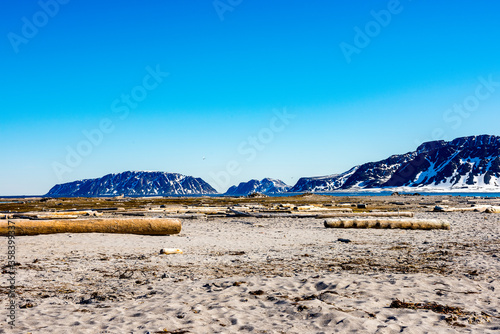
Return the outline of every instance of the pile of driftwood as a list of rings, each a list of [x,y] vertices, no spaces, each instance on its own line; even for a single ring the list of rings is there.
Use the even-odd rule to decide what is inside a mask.
[[[264,213],[246,212],[240,211],[230,208],[229,210],[232,212],[234,217],[274,218],[337,218],[335,219],[326,219],[323,225],[327,228],[369,228],[392,229],[420,229],[424,230],[435,229],[445,229],[449,230],[450,226],[449,222],[441,220],[434,220],[412,219],[414,212],[353,212],[349,209],[342,209],[338,212],[320,213],[311,213],[307,214],[301,213]]]
[[[392,228],[415,229],[450,229],[450,224],[445,221],[425,220],[413,219],[414,212],[385,211],[355,212],[349,207],[332,207],[332,205],[303,205],[281,204],[270,207],[259,204],[246,203],[232,207],[174,205],[126,209],[122,208],[107,208],[95,210],[74,210],[46,212],[3,213],[0,217],[0,235],[8,235],[8,226],[15,226],[16,235],[30,235],[56,233],[120,233],[154,235],[164,235],[180,233],[181,229],[181,223],[179,219],[197,219],[211,217],[217,218],[240,217],[265,218],[304,218],[325,219],[324,226],[328,228]],[[362,208],[366,209],[366,204]]]

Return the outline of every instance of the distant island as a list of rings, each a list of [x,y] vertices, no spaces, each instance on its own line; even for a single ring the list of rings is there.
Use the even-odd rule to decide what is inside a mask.
[[[288,191],[291,187],[280,180],[268,178],[265,178],[259,181],[254,179],[247,182],[242,182],[237,186],[232,186],[226,191],[225,195],[236,196],[248,195],[254,193],[271,194],[284,193]]]
[[[52,197],[86,197],[109,196],[157,196],[180,195],[203,194],[217,194],[216,190],[206,182],[200,178],[196,178],[176,173],[137,171],[128,171],[123,173],[113,174],[109,174],[100,178],[94,179],[89,179],[60,184],[53,187],[46,195]]]
[[[371,162],[356,166],[343,173],[317,177],[303,177],[292,187],[277,179],[265,178],[261,180],[251,180],[229,188],[224,195],[231,196],[243,196],[257,192],[265,194],[316,192],[384,190],[403,191],[468,191],[483,192],[500,191],[500,136],[483,135],[457,138],[452,141],[434,141],[423,143],[415,151],[397,155],[393,155],[386,159],[376,162]],[[116,196],[156,196],[217,194],[216,190],[208,183],[202,179],[176,173],[139,171],[133,172],[130,171],[116,174],[111,174],[95,179],[90,179],[55,185],[46,195],[50,197],[77,197]]]

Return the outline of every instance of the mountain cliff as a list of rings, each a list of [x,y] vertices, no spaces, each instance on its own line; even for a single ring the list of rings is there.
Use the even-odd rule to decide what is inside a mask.
[[[325,192],[339,190],[351,190],[389,188],[411,188],[427,190],[500,191],[500,136],[483,135],[458,138],[450,142],[442,141],[434,141],[425,143],[419,146],[416,151],[390,157],[381,161],[368,163],[356,166],[344,173],[320,177],[306,177],[300,179],[290,192]]]
[[[55,185],[45,196],[58,197],[73,197],[77,196],[84,197],[111,196],[125,195],[126,196],[176,195],[195,194],[214,194],[218,192],[202,179],[175,173],[135,171],[135,172],[130,171],[116,174],[109,174],[100,178],[94,179],[88,179]]]
[[[286,185],[283,181],[275,179],[267,178],[260,180],[261,181],[253,179],[247,182],[242,182],[237,186],[233,186],[228,189],[225,195],[238,196],[242,196],[257,192],[265,194],[271,194],[287,192],[291,187],[291,186]]]

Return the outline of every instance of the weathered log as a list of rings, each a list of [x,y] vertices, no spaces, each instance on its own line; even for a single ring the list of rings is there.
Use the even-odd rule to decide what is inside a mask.
[[[165,216],[169,218],[190,219],[206,219],[208,216],[204,214],[169,214]],[[224,218],[227,215],[223,215]]]
[[[183,251],[181,249],[169,248],[164,248],[160,250],[160,254],[170,255],[171,254],[183,254]]]
[[[299,206],[293,207],[293,210],[300,211],[304,211],[313,212],[317,211],[324,212],[348,212],[352,213],[354,211],[350,208],[340,208],[324,207],[320,207],[312,205],[302,205],[304,206]]]
[[[238,211],[231,208],[227,208],[232,212],[233,212],[235,217],[251,217],[262,218],[263,215],[259,214],[258,214],[247,212]]]
[[[496,206],[482,205],[475,205],[477,206],[467,207],[457,207],[439,206],[435,206],[433,210],[435,212],[480,212],[493,213],[497,212],[500,213],[500,207]]]
[[[393,217],[391,216],[398,217],[413,217],[415,213],[411,212],[360,212],[356,213],[337,213],[321,214],[317,215],[317,218],[324,218],[347,217],[365,217],[363,216],[372,217]]]
[[[80,210],[78,211],[74,210],[72,211],[68,211],[46,212],[31,212],[15,213],[11,214],[9,218],[26,219],[74,219],[83,216],[102,216],[103,214],[96,211],[89,210],[85,211]]]
[[[146,216],[146,213],[140,212],[122,212],[124,213],[120,213],[120,215],[125,216],[129,216],[142,217]]]
[[[102,213],[98,213],[97,211],[87,210],[64,210],[66,211],[46,212],[33,212],[33,214],[35,214],[39,216],[39,217],[44,216],[71,216],[75,215],[84,216],[89,216],[102,215]]]
[[[10,218],[17,219],[38,219],[38,217],[37,215],[33,215],[20,213],[14,213],[16,214],[12,214]]]
[[[486,208],[485,213],[500,213],[500,207],[498,206],[493,206]]]
[[[152,235],[167,235],[180,233],[181,229],[181,223],[179,219],[159,218],[131,218],[127,219],[105,218],[88,219],[56,220],[28,220],[16,219],[4,220],[0,222],[0,236],[7,236],[9,233],[9,228],[15,232],[15,236],[62,233],[106,233],[129,234]]]
[[[450,226],[449,222],[443,220],[427,219],[325,219],[324,226],[328,228],[368,228],[391,229],[421,229],[425,230],[434,229],[445,229],[449,230]]]
[[[282,213],[277,211],[274,213],[255,213],[243,212],[231,209],[228,209],[234,213],[235,214],[228,214],[224,216],[227,217],[242,217],[265,218],[316,218],[318,214],[304,213],[301,214],[297,213],[293,214],[287,213]]]

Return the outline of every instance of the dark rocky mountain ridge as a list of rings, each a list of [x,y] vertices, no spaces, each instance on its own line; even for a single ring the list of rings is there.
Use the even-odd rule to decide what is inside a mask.
[[[216,190],[202,179],[175,173],[137,171],[129,171],[121,173],[106,175],[100,178],[83,180],[55,185],[45,196],[58,197],[66,196],[71,197],[77,196],[84,197],[109,196],[117,196],[121,195],[130,196],[176,195],[199,194],[217,194]]]
[[[241,196],[248,195],[254,193],[270,194],[283,193],[288,191],[292,187],[287,185],[283,181],[269,178],[265,178],[260,180],[253,179],[247,182],[242,182],[237,186],[232,186],[226,191],[225,195],[237,196]]]
[[[462,137],[449,142],[443,141],[435,141],[423,143],[413,152],[393,156],[377,162],[371,162],[357,166],[344,173],[321,177],[301,178],[289,192],[325,192],[339,190],[353,190],[404,187],[431,190],[469,190],[473,191],[490,190],[500,191],[500,136],[482,135],[478,136]]]

